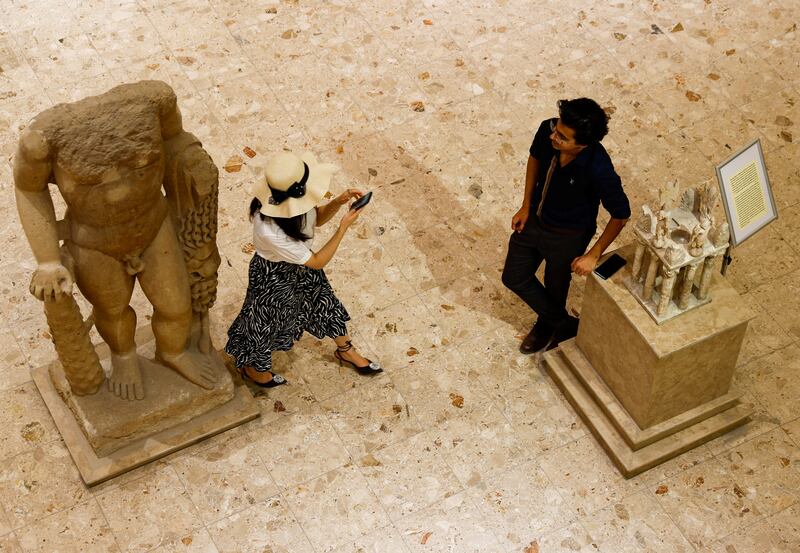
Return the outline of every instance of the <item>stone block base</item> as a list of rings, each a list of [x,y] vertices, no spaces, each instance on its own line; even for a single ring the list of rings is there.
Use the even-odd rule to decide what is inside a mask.
[[[108,389],[106,381],[96,394],[81,396],[73,395],[58,361],[50,365],[50,374],[57,391],[68,406],[97,455],[104,457],[133,442],[184,422],[226,403],[234,398],[234,386],[231,376],[219,354],[211,352],[216,362],[214,368],[217,381],[213,389],[207,390],[190,382],[173,370],[142,356],[138,355],[145,397],[139,400],[121,400]]]
[[[93,396],[67,397],[67,403],[54,382],[59,382],[60,368],[57,362],[31,370],[33,379],[86,485],[92,486],[258,417],[260,413],[257,403],[238,377],[232,380],[227,370],[223,368],[218,376],[218,391],[208,391],[188,382],[169,369],[150,363],[143,365],[143,375],[149,400],[127,401],[115,397],[104,388]],[[141,411],[142,419],[151,423],[151,433],[136,423],[136,411]],[[96,443],[102,433],[102,446],[95,450],[89,438]],[[133,429],[135,436],[124,435]],[[76,413],[84,419],[79,422],[76,418]],[[91,421],[97,421],[98,425],[92,427]]]
[[[560,347],[543,354],[546,369],[576,411],[602,445],[622,474],[628,478],[649,469],[747,422],[751,414],[750,409],[739,403],[738,396],[727,394],[646,429],[641,429],[617,399],[591,365],[572,339],[562,343]]]

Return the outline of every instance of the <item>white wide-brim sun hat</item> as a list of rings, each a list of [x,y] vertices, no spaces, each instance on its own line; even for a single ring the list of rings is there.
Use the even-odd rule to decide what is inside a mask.
[[[262,203],[260,212],[268,217],[289,218],[303,214],[320,204],[329,189],[331,180],[338,167],[332,164],[318,163],[315,156],[310,152],[305,152],[300,157],[290,152],[281,152],[270,158],[262,168],[257,170],[257,179],[250,188],[250,193]]]

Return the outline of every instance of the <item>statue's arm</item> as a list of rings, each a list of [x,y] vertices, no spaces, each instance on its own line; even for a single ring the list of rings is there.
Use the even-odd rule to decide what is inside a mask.
[[[182,134],[184,131],[182,124],[182,117],[177,104],[177,98],[173,90],[165,83],[159,83],[164,86],[156,92],[156,100],[158,104],[162,138],[167,141]]]
[[[42,134],[36,130],[26,129],[22,134],[14,160],[14,173],[16,204],[22,226],[38,265],[29,289],[38,299],[50,301],[64,293],[71,293],[72,279],[60,259],[57,225],[54,207],[48,188],[49,177],[52,169],[48,144]]]

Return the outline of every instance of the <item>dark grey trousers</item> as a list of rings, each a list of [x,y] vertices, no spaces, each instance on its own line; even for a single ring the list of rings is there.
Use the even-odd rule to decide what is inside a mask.
[[[502,279],[503,284],[519,296],[538,316],[538,321],[550,326],[554,329],[570,320],[565,306],[571,281],[571,263],[577,257],[584,254],[594,233],[594,229],[575,235],[566,235],[544,230],[532,215],[521,233],[513,233],[510,238]],[[534,275],[543,261],[545,261],[544,284]]]

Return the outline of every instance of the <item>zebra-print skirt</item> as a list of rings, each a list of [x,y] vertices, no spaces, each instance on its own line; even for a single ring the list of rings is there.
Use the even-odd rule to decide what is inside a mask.
[[[224,350],[233,357],[238,368],[249,366],[260,372],[272,370],[271,351],[289,351],[294,343],[306,331],[318,338],[346,336],[346,322],[351,319],[345,308],[335,295],[322,269],[314,269],[292,263],[267,261],[255,253],[250,263],[247,293],[241,310],[228,331],[228,341]]]

